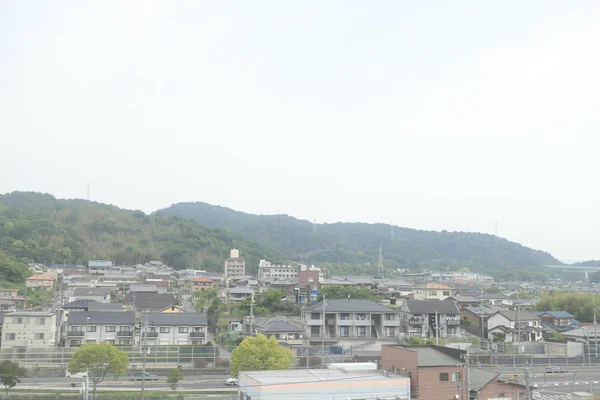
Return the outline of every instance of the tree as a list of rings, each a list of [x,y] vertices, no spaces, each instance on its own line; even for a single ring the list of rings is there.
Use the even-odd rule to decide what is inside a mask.
[[[5,390],[5,397],[8,398],[9,391],[19,383],[21,378],[26,376],[26,369],[19,366],[18,362],[8,361],[3,361],[0,365],[0,383],[4,384]]]
[[[97,384],[103,381],[108,372],[118,375],[125,375],[128,365],[128,358],[125,352],[108,343],[104,342],[99,344],[93,343],[85,344],[74,352],[71,362],[68,367],[69,372],[74,373],[78,373],[87,371],[89,380],[91,380],[93,388],[92,396],[92,400],[95,399]]]
[[[294,356],[290,350],[280,345],[277,340],[273,336],[268,339],[262,334],[256,335],[258,336],[245,338],[235,350],[231,354],[231,375],[237,377],[240,371],[280,370],[285,370],[290,369]]]
[[[178,368],[174,368],[170,370],[167,379],[167,383],[172,390],[175,391],[177,390],[180,380],[181,382],[184,378],[184,374],[181,368],[179,366]]]
[[[361,288],[353,286],[334,285],[323,287],[319,297],[319,301],[321,301],[324,295],[326,299],[344,299],[348,298],[355,299],[376,300],[377,296],[376,296],[367,288]]]

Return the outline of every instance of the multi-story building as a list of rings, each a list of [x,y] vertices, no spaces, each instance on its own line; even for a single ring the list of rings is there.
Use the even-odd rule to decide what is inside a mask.
[[[26,288],[35,288],[47,290],[51,290],[53,288],[55,279],[53,276],[46,274],[36,274],[26,278]]]
[[[414,300],[443,300],[453,295],[452,289],[445,285],[437,283],[429,283],[424,286],[415,288],[414,293]]]
[[[581,324],[578,320],[575,319],[575,316],[565,311],[540,311],[532,313],[539,316],[542,325],[553,332],[562,332],[570,330],[579,328]]]
[[[225,280],[229,279],[233,277],[238,277],[245,276],[245,261],[241,256],[240,258],[239,250],[233,248],[230,252],[230,258],[226,259],[224,265],[224,276]]]
[[[145,313],[141,316],[142,321],[148,320],[149,329],[146,333],[146,340],[157,345],[202,345],[206,344],[207,322],[206,314],[202,313]]]
[[[0,289],[0,299],[5,300],[16,300],[21,298],[18,294],[18,289]]]
[[[2,330],[3,335],[1,345],[2,349],[14,348],[16,350],[28,348],[42,348],[54,346],[56,343],[56,314],[49,312],[14,311],[4,315],[4,324]]]
[[[120,272],[120,267],[114,267],[112,261],[100,260],[90,260],[88,263],[88,272],[91,274],[102,274],[112,272]]]
[[[464,359],[467,351],[441,346],[409,346],[385,345],[381,349],[382,369],[410,378],[410,388],[413,400],[436,400],[459,399],[483,400],[488,399],[512,399],[527,398],[524,385],[508,382],[498,381],[499,373],[477,368],[469,368],[468,397],[466,396],[467,386]]]
[[[305,322],[305,336],[316,343],[320,343],[319,340],[326,339],[331,343],[348,340],[395,339],[399,332],[400,323],[399,312],[374,301],[368,300],[346,299],[334,299],[320,302],[306,307],[302,312],[302,318]]]
[[[305,303],[312,302],[316,301],[319,294],[320,277],[321,273],[320,269],[314,268],[301,270],[298,273],[298,292],[299,290],[298,301],[300,303]]]
[[[500,310],[489,317],[487,321],[488,335],[488,339],[496,339],[497,342],[502,336],[505,342],[533,342],[543,340],[543,329],[540,318],[536,315],[526,311],[514,310]]]
[[[95,343],[106,342],[118,345],[131,345],[135,344],[134,338],[135,324],[135,312],[130,312],[118,311],[114,312],[108,311],[73,311],[69,313],[65,328],[66,338],[65,342],[67,347],[73,347],[88,343]]]
[[[405,300],[401,306],[400,310],[401,318],[401,331],[409,336],[441,338],[460,336],[460,313],[455,303],[449,300]]]
[[[259,281],[269,281],[282,279],[285,280],[297,280],[298,276],[299,266],[272,264],[268,261],[264,260],[260,260],[258,268],[258,277]]]

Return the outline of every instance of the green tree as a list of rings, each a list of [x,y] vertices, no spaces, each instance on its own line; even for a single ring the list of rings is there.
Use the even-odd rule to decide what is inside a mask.
[[[174,368],[170,370],[167,379],[167,383],[172,390],[175,391],[177,390],[180,380],[181,382],[184,378],[184,374],[181,368],[177,367],[179,368]]]
[[[85,344],[74,352],[71,362],[68,367],[69,372],[76,373],[87,371],[89,380],[91,380],[93,388],[92,396],[92,400],[95,399],[97,385],[104,380],[107,373],[111,373],[117,375],[121,375],[125,374],[128,366],[128,358],[125,352],[106,342],[103,342],[98,344],[94,343]]]
[[[321,301],[324,295],[326,299],[344,299],[348,298],[355,299],[376,300],[377,296],[371,292],[371,290],[367,288],[361,288],[353,286],[333,285],[322,288],[319,298],[319,301]]]
[[[261,334],[256,335],[258,336],[245,338],[235,350],[231,353],[231,374],[237,378],[240,371],[280,370],[285,370],[290,369],[294,356],[290,350],[280,345],[275,337],[268,338]]]
[[[26,369],[22,367],[16,362],[6,360],[0,363],[0,383],[4,384],[5,390],[5,398],[8,398],[9,391],[19,383],[21,378],[26,376]]]
[[[552,293],[543,297],[536,303],[535,308],[539,311],[565,311],[574,315],[578,321],[589,322],[593,321],[594,310],[593,303],[592,294],[575,292],[566,292],[564,293]]]

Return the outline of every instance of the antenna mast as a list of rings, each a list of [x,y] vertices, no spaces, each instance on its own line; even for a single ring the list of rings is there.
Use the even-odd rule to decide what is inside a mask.
[[[317,222],[316,217],[313,221],[313,235],[316,235],[317,233]]]
[[[390,237],[392,241],[395,239],[394,226],[393,222],[392,220],[390,225],[391,227],[390,233]]]
[[[383,278],[383,267],[384,269],[383,263],[382,246],[380,245],[378,261],[378,267],[377,274],[379,278]]]

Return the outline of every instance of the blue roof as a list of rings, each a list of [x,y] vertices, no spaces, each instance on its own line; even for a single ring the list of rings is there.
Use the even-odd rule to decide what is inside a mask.
[[[549,315],[555,318],[575,318],[575,316],[565,311],[539,311],[541,312],[537,312],[534,314],[541,315],[545,315],[543,314]]]

